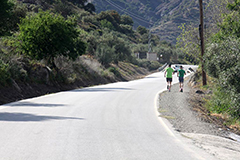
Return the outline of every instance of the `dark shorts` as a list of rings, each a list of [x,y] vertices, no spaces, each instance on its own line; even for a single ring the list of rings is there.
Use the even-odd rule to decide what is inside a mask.
[[[167,83],[168,82],[172,82],[172,78],[166,78]]]
[[[184,78],[183,77],[179,77],[179,82],[182,83],[184,82]]]

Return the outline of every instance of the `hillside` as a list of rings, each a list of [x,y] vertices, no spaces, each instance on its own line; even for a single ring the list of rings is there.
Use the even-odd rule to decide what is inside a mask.
[[[114,64],[111,65],[111,69],[116,68],[115,72],[119,73],[117,76],[113,74],[113,71],[102,66],[99,62],[92,58],[87,56],[82,56],[77,60],[82,63],[82,68],[79,68],[79,72],[84,69],[85,71],[80,73],[81,75],[81,79],[75,80],[74,83],[62,83],[56,80],[49,83],[24,82],[16,81],[11,78],[13,85],[6,87],[0,87],[0,105],[3,104],[15,101],[39,96],[58,92],[96,85],[105,84],[120,81],[127,81],[142,78],[151,73],[147,69],[131,64],[132,63],[121,62],[120,61],[118,65]],[[48,79],[46,67],[38,65],[37,67],[35,64],[35,71],[31,73],[31,76],[36,78],[38,77],[45,81],[50,81],[46,79]],[[70,70],[72,69],[70,63],[68,70],[64,72],[71,72]],[[73,81],[72,77],[68,76],[68,80]],[[26,65],[28,64],[23,64]]]
[[[179,35],[180,31],[178,28],[183,22],[187,24],[192,23],[197,25],[199,21],[199,7],[198,0],[147,0],[149,1],[141,0],[100,0],[102,1],[96,0],[90,0],[95,5],[97,13],[107,10],[116,10],[121,14],[125,14],[129,15],[133,18],[134,22],[134,27],[141,25],[152,29],[153,32],[159,35],[161,40],[166,40],[175,43],[176,41],[176,37]]]

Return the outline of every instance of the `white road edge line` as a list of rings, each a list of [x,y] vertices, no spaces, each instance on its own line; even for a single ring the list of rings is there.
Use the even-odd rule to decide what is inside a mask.
[[[197,158],[201,160],[204,160],[204,158],[200,155],[199,154],[194,152],[192,149],[185,145],[186,144],[181,143],[181,140],[177,138],[173,131],[168,126],[164,121],[162,117],[159,116],[160,114],[158,110],[159,95],[165,91],[167,91],[167,89],[162,89],[164,90],[160,90],[156,95],[154,101],[155,101],[154,104],[156,114],[158,119],[162,125],[166,130],[170,136],[174,137],[177,142],[182,144],[184,148],[195,155],[196,157]],[[185,77],[185,78],[191,75],[192,74],[187,74]],[[180,82],[174,82],[176,83],[172,83],[172,85],[179,83]]]
[[[158,119],[162,125],[166,130],[170,136],[177,137],[175,135],[171,130],[166,124],[163,120],[162,117],[159,116],[160,114],[158,110],[158,107],[159,101],[158,101],[160,93],[164,92],[165,91],[167,90],[165,89],[164,89],[160,91],[156,94],[154,102],[156,114],[158,118]]]

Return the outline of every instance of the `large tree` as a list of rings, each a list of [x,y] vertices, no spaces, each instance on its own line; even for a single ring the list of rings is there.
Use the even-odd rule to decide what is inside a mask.
[[[85,53],[86,46],[84,42],[79,39],[79,33],[76,28],[76,24],[74,20],[70,19],[66,20],[60,15],[51,13],[48,11],[45,12],[41,11],[37,15],[29,16],[22,20],[19,26],[20,30],[19,38],[20,42],[20,47],[25,54],[35,59],[41,60],[42,59],[46,59],[49,64],[55,68],[54,59],[57,55],[61,55],[66,56],[72,59],[76,58],[80,55]]]

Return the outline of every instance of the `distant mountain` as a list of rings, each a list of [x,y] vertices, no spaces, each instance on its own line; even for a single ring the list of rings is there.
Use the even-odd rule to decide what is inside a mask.
[[[121,14],[125,14],[129,15],[133,18],[134,22],[134,26],[135,28],[140,25],[144,26],[149,29],[151,28],[153,32],[159,35],[161,40],[166,40],[173,43],[176,43],[176,37],[180,34],[180,30],[177,28],[183,23],[187,23],[185,24],[192,23],[198,25],[199,21],[199,0],[90,0],[95,6],[97,13],[107,10],[116,10]]]

